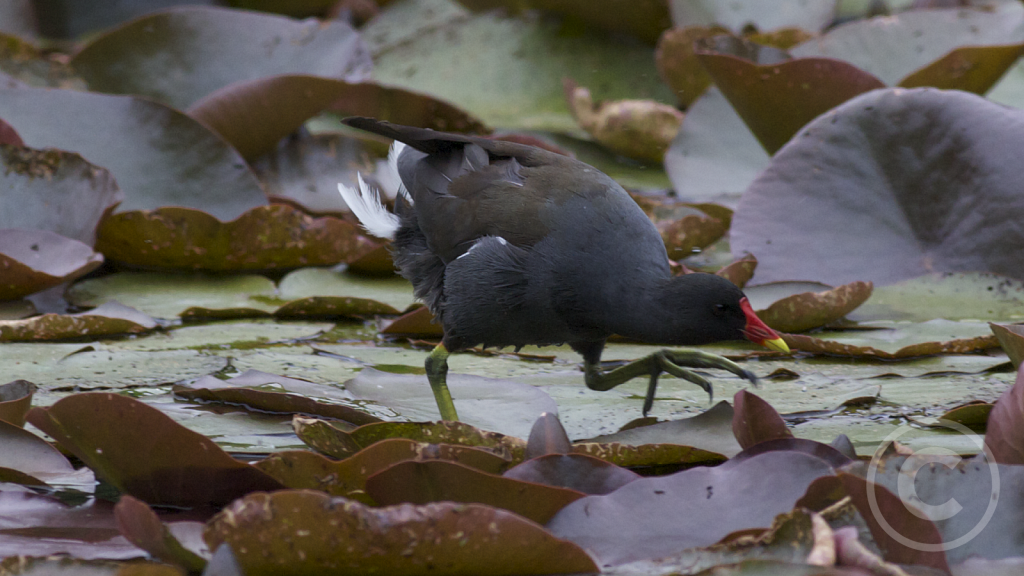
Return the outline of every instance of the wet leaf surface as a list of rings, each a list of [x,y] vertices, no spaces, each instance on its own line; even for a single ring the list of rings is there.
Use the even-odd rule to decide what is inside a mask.
[[[605,443],[618,443],[636,446],[642,446],[648,444],[674,444],[684,446],[691,446],[708,452],[717,453],[730,458],[743,449],[737,442],[732,430],[732,424],[734,417],[734,410],[727,402],[721,401],[710,409],[692,418],[659,423],[596,437],[593,441]]]
[[[158,325],[154,319],[134,309],[115,302],[109,302],[97,308],[84,312],[73,314],[58,314],[50,313],[22,320],[0,321],[0,342],[39,341],[91,338],[125,334],[138,334],[154,329]]]
[[[773,155],[805,125],[819,115],[860,94],[885,86],[879,79],[843,61],[823,58],[804,58],[790,59],[784,52],[729,36],[719,36],[698,41],[695,47],[696,57],[768,153]]]
[[[944,318],[950,320],[985,320],[1024,319],[1024,285],[1021,281],[994,274],[976,273],[947,273],[925,275],[886,286],[876,287],[870,299],[850,314],[850,319],[858,321],[881,320],[908,321],[926,321],[936,318]]]
[[[381,334],[411,336],[422,338],[440,338],[443,334],[443,330],[440,324],[435,322],[435,318],[428,308],[423,306],[406,313],[389,323],[381,330]]]
[[[1001,155],[1020,136],[1016,127],[1024,123],[1020,112],[990,103],[978,97],[960,92],[915,89],[874,91],[851,100],[810,123],[792,143],[774,157],[771,166],[749,188],[735,214],[730,237],[735,254],[753,253],[760,261],[755,278],[762,283],[797,278],[835,284],[862,280],[884,285],[934,272],[985,271],[1017,276],[1020,238],[1016,231],[1017,189],[1001,174],[1013,163]],[[907,164],[908,154],[947,158],[941,164]],[[793,226],[819,240],[812,243],[794,241]],[[957,144],[935,136],[935,131],[960,133]],[[884,264],[877,257],[885,253]]]
[[[408,309],[415,303],[411,285],[403,279],[394,277],[388,278],[371,278],[333,269],[317,268],[304,268],[289,273],[279,282],[279,291],[281,299],[290,300],[317,297],[353,298],[378,301],[395,312],[389,313],[399,313]]]
[[[129,22],[93,40],[74,57],[72,65],[94,91],[148,96],[183,110],[204,96],[235,82],[279,74],[310,74],[353,81],[366,79],[371,67],[369,55],[357,32],[344,22],[336,20],[323,25],[314,21],[301,22],[282,17],[239,10],[201,7],[184,7],[165,11]]]
[[[831,474],[831,468],[818,458],[793,452],[768,452],[727,468],[694,468],[668,476],[635,480],[609,495],[585,497],[568,506],[548,523],[547,528],[557,536],[576,542],[596,555],[601,565],[613,565],[638,560],[663,557],[687,548],[712,545],[729,533],[748,528],[768,528],[777,514],[788,512],[813,479]],[[706,518],[699,524],[680,523],[678,518]],[[789,470],[784,480],[770,471],[779,469]]]
[[[830,324],[841,319],[853,311],[870,298],[873,288],[871,283],[858,281],[820,292],[812,292],[797,294],[776,301],[766,308],[757,310],[757,315],[770,327],[781,332],[802,332]]]
[[[437,503],[420,506],[406,504],[379,509],[309,491],[283,491],[272,494],[255,494],[237,501],[212,520],[207,529],[206,540],[213,550],[223,541],[230,544],[247,575],[256,576],[267,574],[297,574],[329,569],[340,574],[362,574],[374,570],[398,576],[421,574],[427,565],[439,573],[458,574],[548,574],[596,571],[593,561],[577,546],[551,536],[540,527],[509,512],[473,504]]]
[[[25,380],[16,380],[0,386],[0,420],[23,428],[25,421],[25,416],[31,406],[32,397],[37,388],[34,384]]]
[[[639,478],[638,474],[610,463],[604,460],[583,454],[549,454],[531,459],[519,464],[503,473],[502,477],[523,481],[570,489],[585,494],[607,494]]]
[[[525,454],[525,459],[531,459],[547,455],[555,455],[568,454],[572,448],[571,441],[556,414],[544,413],[537,418],[532,427],[527,442]]]
[[[80,154],[87,160],[110,171],[125,196],[119,211],[152,210],[164,206],[177,206],[199,209],[226,222],[237,218],[250,209],[267,202],[258,182],[239,154],[215,134],[183,113],[148,99],[61,90],[31,89],[0,90],[0,117],[15,127],[27,145],[36,148],[57,148]]]
[[[90,246],[94,245],[97,226],[102,217],[124,199],[109,171],[88,162],[78,154],[56,150],[39,150],[5,143],[0,148],[0,164],[3,168],[0,184],[3,188],[5,202],[19,206],[18,210],[5,210],[0,216],[0,228],[13,228],[47,230]]]
[[[229,456],[206,437],[183,428],[161,412],[133,399],[107,393],[86,393],[67,397],[48,408],[34,408],[27,417],[31,423],[56,439],[59,444],[84,462],[102,478],[124,492],[148,503],[183,506],[222,505],[251,491],[281,488],[279,483],[263,473]],[[124,435],[124,429],[145,430],[144,434]]]
[[[1015,368],[1019,368],[1024,358],[1024,326],[1019,324],[1006,326],[998,324],[990,323],[991,328],[1003,350],[1007,353]]]
[[[733,433],[741,447],[747,449],[765,441],[792,438],[792,433],[787,427],[785,422],[770,404],[754,394],[741,389],[733,398],[734,411],[732,421],[732,427]]]
[[[52,287],[81,276],[99,267],[103,262],[103,255],[95,252],[88,245],[46,230],[27,230],[9,228],[0,230],[0,266],[4,271],[3,281],[0,281],[0,300],[17,299]]]
[[[357,258],[376,246],[353,225],[335,217],[313,217],[289,206],[276,204],[256,207],[229,221],[223,221],[204,211],[189,208],[167,207],[150,210],[121,212],[105,220],[101,226],[97,248],[111,260],[127,265],[141,268],[186,271],[254,271],[331,265]]]
[[[59,486],[77,489],[86,493],[92,492],[95,482],[95,478],[91,470],[87,468],[76,470],[68,460],[55,448],[38,436],[15,425],[5,421],[0,423],[0,437],[3,441],[0,445],[0,476],[3,482],[10,482],[30,486]]]
[[[508,510],[539,524],[545,524],[560,510],[572,502],[583,497],[583,493],[575,490],[490,474],[454,462],[436,461],[405,461],[393,465],[370,476],[366,482],[366,492],[375,501],[385,506],[403,503],[426,504],[433,502],[446,502],[475,503]]]
[[[896,325],[883,326],[889,329],[851,333],[819,333],[820,338],[796,334],[786,334],[782,336],[791,349],[810,353],[842,356],[875,358],[885,360],[904,359],[937,354],[968,354],[981,352],[999,346],[995,336],[985,334],[980,324],[974,324],[978,336],[944,340],[952,334],[951,328],[957,324],[940,319],[903,327]]]
[[[199,572],[205,567],[206,561],[201,554],[209,554],[209,550],[193,551],[183,545],[160,519],[155,511],[142,501],[126,495],[121,497],[114,509],[114,515],[117,527],[121,534],[133,544],[146,551],[155,558],[172,565],[177,566],[191,573]],[[188,526],[194,534],[201,534],[202,523],[193,522]]]

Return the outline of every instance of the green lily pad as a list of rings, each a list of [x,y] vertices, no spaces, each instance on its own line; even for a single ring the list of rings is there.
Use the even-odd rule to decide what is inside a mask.
[[[861,321],[889,320],[894,321],[924,321],[936,318],[944,318],[948,320],[1024,320],[1024,282],[995,274],[968,272],[960,273],[930,274],[875,288],[870,298],[861,306],[849,315],[850,320]]]
[[[1012,362],[1015,368],[1019,368],[1024,360],[1024,327],[1018,324],[1006,326],[990,323],[988,324],[997,338],[1001,347],[1006,351]]]
[[[1018,277],[1024,267],[1024,240],[1018,230],[1021,202],[1014,178],[1005,174],[1014,161],[1005,151],[1023,146],[1024,114],[967,93],[926,89],[885,89],[863,94],[813,121],[796,138],[773,158],[771,166],[748,188],[734,216],[730,236],[731,250],[738,255],[753,253],[760,261],[755,278],[762,282],[801,279],[836,284],[862,280],[884,285],[935,272],[992,272]],[[942,157],[946,160],[934,166],[912,162],[909,157]],[[957,143],[936,134],[958,133]]]
[[[150,15],[127,23],[96,38],[75,55],[71,65],[87,82],[91,91],[143,95],[184,110],[201,98],[234,82],[281,74],[307,74],[357,81],[367,78],[371,67],[370,57],[357,32],[343,21],[334,20],[323,23],[311,20],[303,22],[284,17],[240,10],[206,7],[181,7]]]
[[[476,504],[436,503],[420,506],[406,504],[384,508],[371,508],[359,503],[311,491],[282,491],[271,494],[253,494],[235,502],[208,523],[205,539],[211,550],[226,542],[234,551],[245,573],[253,576],[279,574],[283,566],[296,573],[317,573],[329,570],[347,574],[384,573],[400,576],[420,575],[429,566],[440,573],[501,575],[594,572],[598,568],[582,548],[554,537],[539,526],[509,512]],[[338,546],[337,542],[349,542],[352,546]]]
[[[186,271],[253,271],[277,269],[285,270],[309,266],[331,265],[356,259],[376,247],[375,243],[364,237],[355,226],[344,220],[328,216],[316,218],[289,206],[277,204],[254,207],[232,221],[221,221],[209,213],[195,209],[174,207],[119,213],[103,221],[96,247],[111,260],[142,268]]]
[[[742,450],[733,432],[734,409],[725,401],[718,403],[710,409],[692,418],[658,423],[622,431],[608,435],[598,436],[590,441],[600,443],[618,443],[640,447],[649,444],[670,444],[695,447],[704,451],[723,455],[725,457],[733,456]]]
[[[581,134],[564,101],[562,79],[571,75],[580,85],[603,87],[595,96],[602,99],[636,98],[672,102],[672,94],[659,82],[649,48],[639,43],[585,31],[572,35],[560,33],[559,23],[523,17],[504,17],[491,13],[453,18],[431,29],[411,28],[402,12],[387,7],[363,32],[369,38],[381,36],[403,37],[404,41],[375,51],[373,78],[380,83],[425,93],[460,106],[494,127],[556,131],[571,134]]]
[[[179,111],[149,99],[63,90],[33,89],[0,90],[0,117],[14,127],[28,146],[35,148],[57,148],[78,153],[91,163],[107,168],[125,195],[119,211],[149,210],[165,206],[181,206],[204,210],[214,217],[225,221],[237,218],[247,210],[267,203],[263,191],[240,155],[213,132]]]
[[[676,27],[665,31],[659,40],[655,56],[660,76],[675,92],[679,105],[688,109],[692,103],[712,85],[713,81],[694,54],[694,43],[698,40],[727,33],[727,29],[720,26],[688,26],[686,27]]]
[[[113,300],[137,309],[142,312],[158,318],[175,318],[190,307],[199,306],[212,309],[243,308],[272,312],[278,307],[263,300],[274,296],[276,291],[273,282],[265,277],[256,275],[220,276],[197,274],[189,275],[143,272],[121,272],[75,283],[66,294],[68,301],[77,306],[94,307]]]
[[[153,318],[134,309],[115,302],[108,302],[92,310],[74,314],[60,314],[50,313],[22,320],[0,321],[0,342],[61,340],[127,334],[136,334],[156,328],[157,324]]]
[[[673,23],[678,27],[719,24],[727,27],[735,31],[739,31],[750,25],[761,31],[774,30],[780,28],[795,27],[819,32],[832,21],[837,2],[833,0],[786,0],[768,5],[756,0],[747,0],[725,3],[708,0],[671,0],[670,5]]]
[[[456,0],[461,4],[478,11],[499,8],[516,11],[533,9],[562,16],[571,22],[577,22],[589,28],[603,30],[615,33],[626,33],[653,44],[662,32],[672,26],[667,3],[659,0],[643,0],[639,2],[624,2],[617,0],[583,4],[569,0],[530,0],[526,1],[494,0]]]
[[[65,59],[50,57],[37,47],[26,40],[24,35],[13,35],[6,31],[0,33],[0,79],[0,87],[43,87],[84,90],[86,85],[74,72]],[[13,20],[0,15],[0,20],[9,25]],[[34,13],[29,16],[34,25],[37,19],[33,9],[29,9]],[[18,4],[18,2],[10,2],[3,5],[5,7]]]
[[[0,300],[12,300],[51,288],[84,275],[97,268],[103,263],[103,256],[85,244],[46,230],[9,229],[0,229],[0,265],[4,270],[4,276],[0,283]]]
[[[0,150],[0,165],[3,169],[0,178],[4,201],[20,209],[4,211],[0,216],[0,228],[14,228],[47,230],[90,246],[94,244],[99,221],[117,206],[124,198],[109,171],[86,161],[79,154],[55,150],[37,150],[21,146],[1,145]]]
[[[415,301],[411,284],[402,278],[369,278],[326,268],[304,268],[290,273],[281,280],[278,287],[280,298],[287,300],[316,297],[360,298],[379,302],[390,307],[394,311],[380,312],[395,314],[408,309]]]

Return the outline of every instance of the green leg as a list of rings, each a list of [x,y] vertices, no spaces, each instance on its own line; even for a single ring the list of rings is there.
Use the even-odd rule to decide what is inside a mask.
[[[757,377],[751,372],[744,369],[737,364],[721,356],[694,350],[669,350],[665,349],[606,372],[601,370],[599,363],[584,362],[585,380],[589,389],[606,391],[639,376],[650,376],[649,383],[643,407],[643,413],[645,417],[653,405],[659,374],[667,373],[694,383],[709,393],[709,397],[713,401],[713,388],[710,381],[688,368],[716,368],[729,371],[757,385]]]
[[[428,356],[425,362],[425,368],[442,420],[457,421],[458,416],[446,382],[446,378],[448,370],[447,360],[449,352],[442,342]]]

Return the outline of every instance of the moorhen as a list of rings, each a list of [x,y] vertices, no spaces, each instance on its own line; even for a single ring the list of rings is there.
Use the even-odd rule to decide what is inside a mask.
[[[344,124],[406,144],[397,157],[397,172],[403,185],[393,213],[385,209],[376,193],[359,178],[360,191],[338,185],[345,201],[370,234],[393,240],[393,261],[443,327],[444,338],[425,360],[426,372],[443,420],[458,420],[446,382],[448,353],[478,345],[499,347],[566,343],[583,356],[586,386],[602,392],[639,376],[650,376],[643,412],[645,416],[652,405],[659,375],[664,372],[694,382],[712,395],[712,383],[688,368],[721,368],[756,383],[754,374],[720,356],[694,350],[663,350],[608,371],[601,369],[600,358],[607,338],[614,334],[655,344],[690,345],[745,338],[778,351],[789,352],[785,342],[756,316],[741,290],[723,277],[698,272],[674,277],[660,233],[624,189],[611,178],[581,161],[528,145],[404,126],[368,118],[351,117]]]

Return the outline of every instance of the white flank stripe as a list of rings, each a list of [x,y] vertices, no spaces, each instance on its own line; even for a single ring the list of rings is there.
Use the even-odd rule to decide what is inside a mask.
[[[387,164],[377,163],[378,168],[375,176],[385,195],[389,198],[393,199],[399,194],[402,184],[398,171],[397,165],[398,157],[404,149],[406,145],[398,141],[394,141],[388,153]]]
[[[358,177],[359,191],[339,182],[338,189],[343,199],[366,231],[373,236],[384,239],[393,239],[399,227],[399,220],[397,216],[389,211],[382,203],[378,192],[366,184],[360,173]]]

